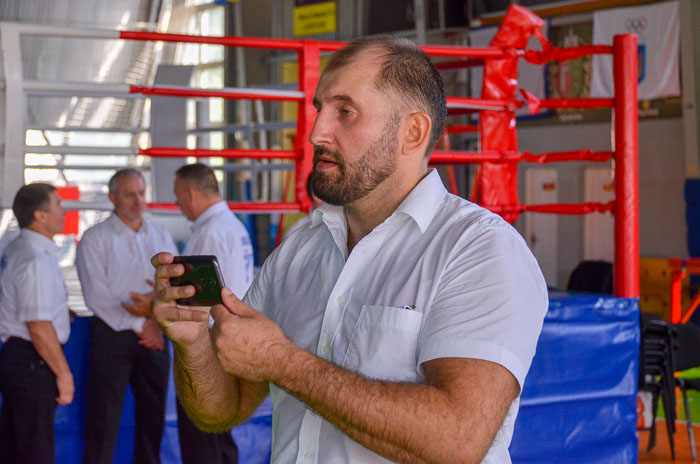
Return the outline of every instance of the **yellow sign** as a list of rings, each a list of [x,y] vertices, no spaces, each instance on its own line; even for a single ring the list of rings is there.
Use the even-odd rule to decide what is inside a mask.
[[[303,36],[336,31],[336,1],[327,1],[320,3],[315,3],[297,7],[294,8],[294,36]]]

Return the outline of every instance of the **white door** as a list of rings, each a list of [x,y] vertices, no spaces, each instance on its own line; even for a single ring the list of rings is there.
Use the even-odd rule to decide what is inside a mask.
[[[584,216],[584,260],[597,260],[614,261],[614,218],[610,212],[604,213],[592,213]],[[611,168],[585,168],[584,173],[584,202],[590,202],[607,203],[614,200],[614,182]]]
[[[557,215],[527,212],[525,216],[525,238],[530,248],[537,260],[548,285],[557,287],[557,226],[558,222]],[[525,204],[547,204],[558,203],[558,177],[556,169],[525,169],[526,193]]]

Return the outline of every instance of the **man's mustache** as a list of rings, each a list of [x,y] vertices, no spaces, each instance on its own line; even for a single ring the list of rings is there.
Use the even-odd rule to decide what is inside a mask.
[[[341,155],[337,152],[331,150],[324,146],[314,146],[314,150],[313,165],[316,166],[320,160],[320,156],[324,156],[333,160],[332,161],[339,165],[343,165],[343,160]]]

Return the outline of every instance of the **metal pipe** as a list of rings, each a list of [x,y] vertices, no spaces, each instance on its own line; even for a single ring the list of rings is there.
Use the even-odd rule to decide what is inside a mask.
[[[423,0],[413,0],[414,15],[415,25],[415,29],[416,43],[423,45],[426,43],[426,33],[425,10],[425,5]]]
[[[109,96],[121,98],[128,97],[130,90],[129,84],[121,83],[101,83],[87,82],[53,81],[26,80],[23,83],[23,89],[29,95],[47,92],[53,92],[58,96],[62,95],[77,96],[79,93],[88,96]]]
[[[48,131],[71,132],[76,132],[121,133],[127,133],[136,134],[144,132],[149,132],[150,128],[146,127],[140,128],[128,128],[106,127],[101,127],[97,128],[93,127],[77,126],[63,126],[37,125],[30,125],[25,128],[28,130]]]
[[[65,154],[88,155],[118,155],[125,156],[136,155],[137,151],[133,148],[129,147],[96,147],[74,146],[29,146],[25,145],[23,148],[25,153],[52,154]]]

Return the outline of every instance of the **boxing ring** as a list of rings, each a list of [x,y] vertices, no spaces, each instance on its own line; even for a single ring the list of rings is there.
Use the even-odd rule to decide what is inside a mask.
[[[548,313],[533,365],[522,394],[522,402],[511,449],[513,461],[582,462],[637,462],[636,411],[639,276],[637,140],[637,36],[617,35],[612,45],[595,45],[561,49],[553,46],[540,31],[545,22],[527,10],[512,4],[490,47],[422,46],[442,70],[484,65],[484,82],[481,98],[447,97],[449,114],[477,113],[478,125],[448,124],[442,146],[432,154],[430,165],[476,164],[478,168],[472,199],[511,222],[526,213],[563,214],[613,214],[615,221],[614,297],[552,293]],[[132,31],[65,30],[14,24],[2,26],[3,50],[18,44],[20,35],[57,35],[62,37],[203,44],[283,50],[298,53],[298,90],[279,90],[238,88],[202,89],[179,86],[24,81],[15,75],[8,75],[6,87],[8,107],[26,92],[74,95],[112,96],[136,95],[181,98],[222,98],[232,100],[292,101],[298,104],[295,136],[292,150],[230,148],[219,150],[158,146],[139,149],[135,154],[155,158],[217,157],[230,159],[293,161],[295,201],[273,202],[228,202],[232,211],[251,213],[285,213],[310,210],[304,182],[312,168],[313,149],[308,140],[316,113],[312,100],[320,73],[321,53],[338,50],[344,44],[336,42],[238,37],[214,37]],[[567,108],[612,108],[613,116],[611,150],[596,152],[586,149],[535,154],[518,150],[515,110],[525,106],[534,115],[542,109]],[[614,160],[615,200],[608,203],[522,204],[518,197],[518,163],[607,162]],[[539,65],[555,60],[568,60],[592,54],[612,54],[615,94],[613,98],[541,99],[517,87],[517,71],[520,60]],[[77,385],[76,403],[57,412],[57,462],[72,462],[80,453],[84,398],[80,398],[81,386]],[[239,444],[252,450],[241,462],[265,462],[265,446],[269,446],[269,409],[240,429]],[[66,350],[72,367],[77,370],[76,382],[83,381],[86,354],[85,321],[76,321]],[[3,203],[22,185],[24,164],[5,156]],[[479,132],[479,151],[450,150],[449,134]],[[171,447],[176,437],[169,417],[164,443],[163,462],[179,462]],[[36,147],[27,147],[7,130],[6,153],[35,151]],[[176,204],[156,202],[147,205],[151,211],[176,211]],[[532,35],[541,43],[542,51],[525,49]],[[91,209],[97,206],[78,201],[67,204],[76,209]],[[448,167],[450,189],[456,194],[455,172]],[[75,153],[75,149],[48,147],[47,152],[64,152]],[[120,435],[120,445],[129,450],[129,437]],[[127,402],[123,424],[129,425]],[[128,463],[128,452],[120,452],[121,459]]]

